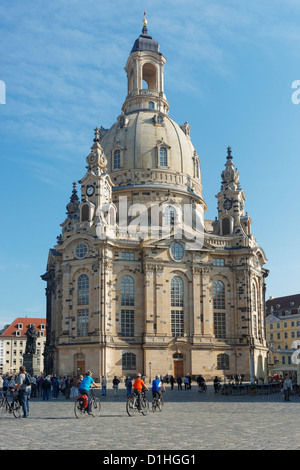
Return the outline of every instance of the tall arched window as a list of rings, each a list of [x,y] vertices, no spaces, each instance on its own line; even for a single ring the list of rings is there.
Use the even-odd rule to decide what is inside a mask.
[[[228,217],[224,217],[226,218],[223,218],[222,223],[222,235],[229,235],[230,233],[230,219]]]
[[[253,334],[253,335],[256,339],[258,336],[258,319],[257,315],[258,311],[257,292],[256,286],[254,282],[252,282],[251,290],[251,294],[252,314]]]
[[[176,209],[172,206],[168,206],[164,209],[163,214],[163,224],[170,227],[175,225],[176,215]]]
[[[214,333],[216,338],[225,338],[226,334],[226,321],[225,302],[225,288],[223,282],[219,280],[213,282],[213,297],[214,319]]]
[[[183,336],[184,332],[184,314],[183,310],[184,302],[184,293],[183,280],[178,276],[174,276],[171,281],[171,332],[173,337],[179,337]],[[176,306],[176,309],[172,308]]]
[[[230,368],[229,361],[229,356],[226,354],[219,354],[217,357],[217,369],[220,370],[227,370]]]
[[[79,276],[77,284],[77,305],[88,305],[89,303],[89,277],[85,274],[83,274]]]
[[[132,277],[127,275],[122,278],[121,283],[121,306],[128,307],[134,307],[134,281]],[[121,308],[121,330],[120,334],[124,337],[134,337],[134,308]]]
[[[114,151],[113,160],[113,168],[115,169],[119,169],[121,166],[121,154],[120,149],[118,149]]]
[[[90,211],[89,206],[88,204],[84,204],[82,207],[81,212],[81,219],[82,223],[84,221],[89,221],[89,217]]]

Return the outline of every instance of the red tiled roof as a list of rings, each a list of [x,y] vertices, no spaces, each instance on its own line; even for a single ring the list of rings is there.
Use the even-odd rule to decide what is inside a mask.
[[[38,332],[41,331],[46,332],[46,319],[44,318],[35,318],[19,317],[11,323],[11,325],[2,333],[1,337],[7,337],[16,336],[16,332],[17,330],[21,332],[21,335],[17,337],[20,338],[26,338],[26,334],[27,330],[30,325],[30,324],[34,324],[35,328]],[[18,324],[22,324],[24,329],[20,330],[18,328]],[[43,324],[45,329],[41,330],[41,325]]]
[[[266,302],[266,308],[268,313],[271,309],[272,306],[274,311],[291,310],[291,313],[298,313],[298,309],[300,306],[300,294],[296,294],[294,295],[274,298],[272,299],[268,299]]]

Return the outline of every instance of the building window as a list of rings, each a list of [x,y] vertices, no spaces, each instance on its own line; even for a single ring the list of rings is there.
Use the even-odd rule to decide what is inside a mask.
[[[136,368],[136,355],[132,353],[126,353],[122,355],[122,369],[125,370],[135,370]]]
[[[150,101],[148,104],[148,108],[151,109],[155,109],[155,106],[154,102]]]
[[[174,242],[171,246],[171,253],[174,260],[179,261],[183,258],[184,253],[184,249],[182,245],[180,243],[176,242]]]
[[[81,209],[81,220],[82,222],[87,221],[89,221],[90,215],[90,209],[88,204],[84,204]]]
[[[114,151],[113,162],[113,168],[115,169],[119,169],[121,166],[121,153],[119,149],[118,149]]]
[[[167,148],[165,147],[160,147],[159,150],[159,165],[163,167],[167,167],[168,166],[167,155]]]
[[[83,274],[79,276],[77,284],[77,305],[88,305],[89,303],[89,277],[85,274]]]
[[[85,243],[81,243],[77,245],[75,252],[76,257],[81,259],[85,257],[87,255],[88,251],[88,247]]]
[[[166,226],[175,226],[176,218],[176,209],[172,206],[167,206],[163,211],[163,225]]]
[[[134,252],[122,252],[121,255],[121,259],[124,260],[135,260],[135,257]]]
[[[214,258],[213,261],[213,266],[225,266],[225,260],[222,258]]]
[[[126,337],[133,337],[134,335],[134,310],[121,309],[121,336]]]
[[[171,310],[171,333],[173,337],[182,337],[184,334],[184,325],[183,310]]]
[[[77,323],[77,336],[87,336],[88,332],[89,320],[89,310],[87,309],[81,309],[83,310],[78,310]]]
[[[121,305],[124,306],[134,306],[134,281],[132,277],[127,275],[122,278],[121,283]]]
[[[222,223],[222,235],[229,235],[230,233],[230,221],[228,217],[224,217],[226,218],[223,218]]]
[[[251,296],[252,307],[252,311],[258,312],[257,311],[257,296],[256,287],[254,283],[252,283]]]
[[[213,284],[213,301],[214,309],[225,309],[225,289],[224,285],[222,281],[215,281]]]
[[[217,357],[217,369],[220,370],[227,370],[230,368],[229,365],[229,356],[226,354],[219,354]]]
[[[182,337],[184,333],[184,316],[183,307],[184,303],[183,296],[184,296],[183,289],[183,280],[178,276],[174,276],[171,281],[171,307],[178,307],[175,309],[171,309],[171,333],[173,337]]]
[[[214,318],[214,334],[216,338],[225,338],[226,334],[226,313],[219,310],[225,310],[225,289],[224,285],[222,281],[215,281],[213,284],[213,296]]]

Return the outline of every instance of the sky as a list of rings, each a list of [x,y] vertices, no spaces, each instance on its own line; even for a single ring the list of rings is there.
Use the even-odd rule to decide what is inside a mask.
[[[1,218],[0,283],[0,328],[19,317],[43,317],[46,311],[45,284],[40,277],[46,270],[48,252],[56,243],[72,190],[72,183],[85,175],[85,158],[89,154],[95,126],[109,128],[116,120],[127,94],[127,80],[124,68],[134,42],[141,33],[144,9],[148,20],[148,32],[158,41],[167,60],[165,67],[165,91],[170,107],[169,115],[179,124],[190,123],[191,139],[201,160],[203,195],[208,207],[205,218],[214,219],[217,214],[217,199],[228,146],[232,148],[233,161],[240,173],[240,182],[246,196],[245,208],[252,220],[252,232],[268,258],[267,296],[277,297],[299,293],[300,254],[299,243],[300,104],[293,97],[293,83],[300,79],[300,2],[296,0],[193,0],[143,0],[121,0],[102,1],[54,0],[47,2],[40,0],[0,0],[0,190],[2,202]]]

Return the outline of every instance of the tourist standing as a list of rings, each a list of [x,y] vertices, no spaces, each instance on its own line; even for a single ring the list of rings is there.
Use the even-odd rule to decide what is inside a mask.
[[[25,366],[21,365],[19,371],[20,369],[20,372],[17,379],[16,390],[20,390],[19,391],[20,400],[23,412],[23,418],[28,418],[30,405],[31,385],[31,384],[26,383],[26,377],[27,375]]]

